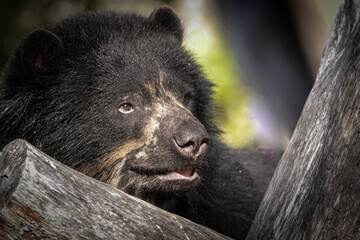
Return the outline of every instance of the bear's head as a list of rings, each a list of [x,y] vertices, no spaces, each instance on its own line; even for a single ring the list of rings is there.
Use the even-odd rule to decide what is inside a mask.
[[[217,134],[218,130],[211,122],[211,84],[205,78],[199,67],[182,46],[183,31],[180,20],[168,6],[157,9],[147,18],[131,14],[103,13],[87,13],[64,20],[55,25],[32,32],[20,45],[6,68],[1,104],[1,122],[5,124],[0,129],[5,136],[3,144],[15,138],[24,138],[56,159],[88,175],[103,181],[128,193],[156,203],[156,199],[150,199],[154,192],[164,196],[181,194],[195,188],[201,181],[201,169],[207,164],[207,153],[211,144],[211,138]]]

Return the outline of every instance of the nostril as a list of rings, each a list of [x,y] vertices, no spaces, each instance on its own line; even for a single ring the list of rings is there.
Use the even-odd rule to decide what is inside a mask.
[[[182,153],[186,155],[187,156],[193,157],[197,157],[200,155],[201,155],[206,152],[207,147],[209,140],[209,138],[205,138],[200,141],[200,139],[196,139],[194,140],[192,139],[185,142],[183,142],[179,141],[176,137],[174,137],[174,141],[178,149]]]
[[[190,141],[186,143],[182,146],[179,147],[182,147],[187,148],[188,147],[192,147],[196,144],[195,143],[194,141]]]
[[[196,156],[198,156],[206,152],[207,147],[209,142],[209,139],[208,138],[204,138],[201,142],[199,147],[196,153]]]
[[[176,144],[180,150],[186,152],[188,154],[192,155],[193,152],[195,147],[195,142],[191,140],[189,141],[182,142],[180,141],[175,137],[174,136],[174,140]]]
[[[181,137],[174,136],[174,141],[178,147],[182,148],[187,147],[194,145],[194,141],[186,139],[182,139]]]
[[[201,142],[200,146],[201,145],[204,144],[208,144],[209,140],[209,138],[204,138]]]
[[[196,147],[195,148],[195,143],[194,141],[190,141],[188,142],[182,146],[180,146],[182,149],[184,151],[191,155],[192,155]]]

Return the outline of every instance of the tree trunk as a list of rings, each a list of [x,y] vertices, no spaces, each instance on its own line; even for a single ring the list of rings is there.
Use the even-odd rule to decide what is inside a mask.
[[[308,99],[291,141],[279,164],[248,235],[246,239],[360,239],[360,0],[344,0],[341,4],[327,43],[321,63],[316,82]]]
[[[82,174],[66,166],[47,156],[23,140],[16,140],[5,147],[0,157],[0,239],[113,239],[228,239],[228,238],[209,229],[178,216],[167,212],[98,181]]]

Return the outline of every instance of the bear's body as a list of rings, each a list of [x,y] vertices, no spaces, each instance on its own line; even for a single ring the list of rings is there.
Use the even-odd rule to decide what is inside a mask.
[[[204,77],[199,67],[181,46],[183,32],[179,19],[171,9],[163,7],[154,11],[149,18],[128,14],[106,13],[87,13],[64,20],[53,26],[32,32],[20,45],[8,63],[4,76],[0,102],[0,149],[12,140],[18,138],[25,139],[59,161],[84,173],[167,210],[178,214],[230,236],[244,239],[279,158],[276,154],[257,151],[231,149],[217,140],[218,128],[212,124],[211,85]]]

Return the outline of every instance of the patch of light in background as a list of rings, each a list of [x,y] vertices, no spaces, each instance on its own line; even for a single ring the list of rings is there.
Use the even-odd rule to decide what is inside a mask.
[[[287,130],[278,126],[274,119],[275,119],[273,115],[269,110],[265,102],[258,98],[254,97],[251,102],[251,115],[256,125],[255,136],[259,143],[262,147],[266,147],[284,149],[288,144],[290,140],[290,136]]]
[[[206,0],[187,0],[185,1],[178,1],[178,5],[174,6],[182,19],[185,29],[185,47],[193,53],[195,58],[202,66],[207,78],[216,84],[215,91],[215,104],[221,108],[217,109],[217,125],[225,132],[221,135],[224,141],[233,146],[239,147],[252,145],[256,145],[255,136],[259,131],[266,131],[268,126],[262,121],[266,119],[261,116],[254,116],[251,111],[250,106],[251,91],[244,86],[240,80],[236,62],[234,57],[225,40],[220,21],[212,1]]]

